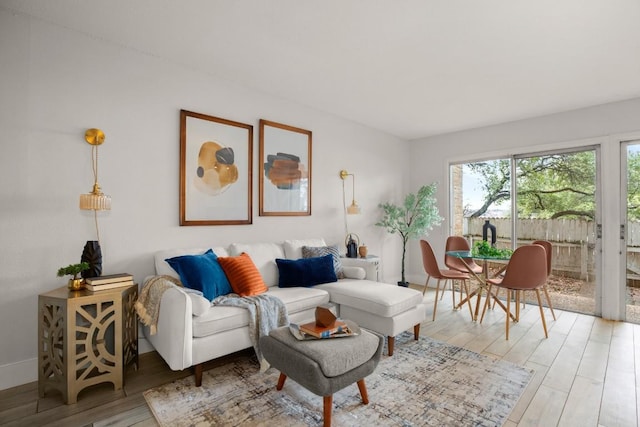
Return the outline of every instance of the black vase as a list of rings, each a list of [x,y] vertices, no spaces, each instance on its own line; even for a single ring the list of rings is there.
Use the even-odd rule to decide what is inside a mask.
[[[83,252],[81,258],[81,262],[85,262],[89,263],[89,269],[82,272],[81,274],[83,278],[99,277],[102,272],[102,256],[101,249],[100,245],[98,241],[87,241],[84,247]]]

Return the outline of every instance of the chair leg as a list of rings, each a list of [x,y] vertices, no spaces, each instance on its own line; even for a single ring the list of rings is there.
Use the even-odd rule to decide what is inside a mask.
[[[357,381],[357,383],[361,396],[363,404],[368,404],[369,402],[368,395],[364,379],[360,379],[362,380]]]
[[[543,308],[541,302],[541,298],[539,288],[537,288],[536,291],[537,298],[542,322],[545,335],[545,338],[548,338],[548,334]]]
[[[423,290],[423,297],[426,293],[426,291],[428,287],[429,279],[430,281],[430,277],[428,274]]]
[[[490,283],[487,289],[487,295],[483,308],[480,320],[480,325],[482,323],[485,313],[489,305],[490,305],[492,285]]]
[[[439,289],[441,279],[438,279],[436,290],[435,298],[434,301],[434,305],[433,316],[432,320],[435,321],[436,315],[437,306]]]
[[[550,298],[546,284],[543,286],[543,290],[545,294],[548,304],[550,310],[552,314],[554,320],[556,320],[556,318],[552,304]]]
[[[446,286],[448,282],[448,279],[445,279],[444,282],[442,293],[440,295],[440,299],[441,301],[444,295],[444,291],[446,290]],[[451,289],[453,289],[453,285],[451,285]]]
[[[473,310],[471,305],[471,301],[469,297],[470,292],[469,291],[469,284],[466,279],[465,281],[464,279],[463,283],[465,287],[465,291],[467,300],[467,305],[469,309],[471,317],[472,321],[473,319]],[[461,297],[461,302],[462,300],[462,295]]]
[[[524,298],[524,291],[514,291],[515,293],[516,312],[515,319],[516,322],[519,322],[520,310],[520,300],[521,294]]]
[[[414,340],[419,340],[420,325],[419,323],[415,325],[414,326]]]
[[[394,351],[394,349],[395,337],[391,336],[388,336],[388,356],[392,356]]]
[[[506,340],[510,339],[509,338],[509,330],[510,312],[510,303],[511,299],[509,295],[509,290],[507,290],[507,303],[506,322]]]
[[[323,426],[326,427],[330,427],[331,425],[332,409],[332,395],[328,395],[330,396],[324,396],[323,399],[323,419],[324,417]]]
[[[451,289],[452,297],[453,309],[455,310],[456,303],[455,300],[455,280],[451,279]]]

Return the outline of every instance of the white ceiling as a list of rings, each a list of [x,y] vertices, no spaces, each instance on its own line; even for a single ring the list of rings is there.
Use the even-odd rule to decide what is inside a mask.
[[[320,0],[0,0],[0,6],[178,63],[376,128],[405,139],[410,139],[543,115],[640,96],[640,0]]]

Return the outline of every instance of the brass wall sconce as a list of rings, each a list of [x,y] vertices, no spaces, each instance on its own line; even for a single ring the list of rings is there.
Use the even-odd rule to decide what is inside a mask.
[[[100,239],[97,218],[97,211],[107,210],[111,210],[111,197],[103,193],[98,183],[98,147],[105,141],[105,135],[103,131],[99,129],[93,128],[85,131],[85,141],[92,146],[92,165],[94,180],[92,191],[89,193],[80,195],[79,206],[81,210],[93,210],[95,219],[96,231],[98,242]]]
[[[353,180],[352,183],[352,201],[351,205],[346,208],[347,214],[361,214],[361,208],[357,204],[355,200],[355,174],[349,173],[345,170],[341,170],[339,175],[343,182],[343,200],[344,202],[345,195],[344,182],[348,176],[351,176]]]

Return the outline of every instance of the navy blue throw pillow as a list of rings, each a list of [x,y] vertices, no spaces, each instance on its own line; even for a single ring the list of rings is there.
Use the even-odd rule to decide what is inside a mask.
[[[332,282],[336,282],[337,278],[334,267],[332,254],[329,254],[321,257],[307,258],[302,258],[297,260],[281,259],[275,259],[279,270],[279,287],[283,288],[292,287],[310,287],[319,284]]]
[[[231,286],[213,251],[210,249],[202,255],[184,255],[166,259],[170,266],[179,274],[181,282],[185,287],[201,291],[206,299],[211,301],[218,296],[228,294],[232,292]]]

